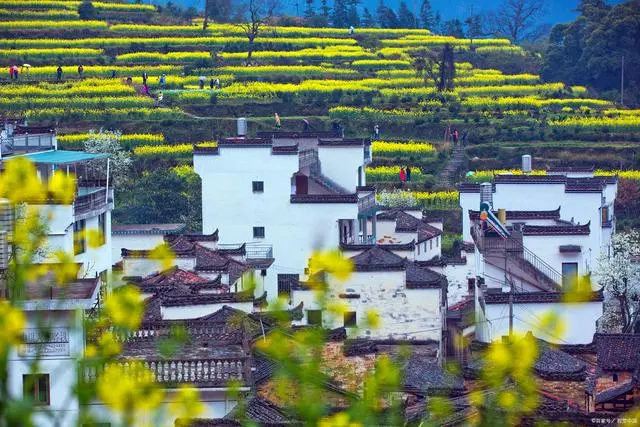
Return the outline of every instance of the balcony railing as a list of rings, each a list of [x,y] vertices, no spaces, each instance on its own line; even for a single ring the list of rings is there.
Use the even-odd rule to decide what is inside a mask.
[[[273,249],[272,245],[246,245],[246,255],[247,259],[266,259],[273,258]]]
[[[82,214],[106,207],[112,200],[111,198],[107,199],[107,190],[108,189],[105,188],[92,192],[88,194],[82,195],[77,196],[74,203],[75,213],[77,215]]]
[[[141,340],[169,337],[177,333],[182,330],[187,332],[188,336],[199,338],[206,338],[219,343],[241,343],[244,338],[244,334],[242,330],[234,327],[225,322],[197,321],[176,321],[174,322],[162,321],[160,322],[145,322],[141,324],[137,330],[116,333],[117,340],[130,342]]]
[[[377,207],[376,200],[376,196],[375,192],[372,192],[358,199],[358,212],[359,216],[367,216],[375,213]]]
[[[120,366],[126,374],[128,369],[136,362],[140,363],[152,373],[155,382],[166,387],[173,387],[183,384],[188,384],[201,387],[226,387],[230,381],[240,381],[245,384],[249,383],[251,372],[250,361],[248,357],[240,356],[238,357],[225,357],[190,359],[168,360],[159,360],[122,361],[110,362]],[[87,383],[94,383],[104,370],[105,365],[85,366],[81,372],[81,380]]]

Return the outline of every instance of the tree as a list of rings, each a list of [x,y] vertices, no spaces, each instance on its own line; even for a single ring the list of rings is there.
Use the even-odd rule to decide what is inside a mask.
[[[431,30],[434,25],[434,18],[432,6],[429,0],[423,0],[420,8],[419,17],[421,23],[423,28]]]
[[[442,20],[441,15],[439,11],[437,11],[434,16],[432,25],[429,29],[432,33],[437,34],[443,33],[442,32],[442,27],[441,29]]]
[[[458,19],[453,19],[444,22],[442,32],[444,35],[451,36],[458,38],[465,38],[464,30],[462,22]]]
[[[433,81],[434,86],[438,87],[440,86],[438,68],[438,56],[436,52],[432,50],[425,50],[427,49],[417,51],[412,54],[413,58],[412,66],[416,71],[416,73],[424,79],[424,86],[429,87],[429,81]]]
[[[247,0],[239,6],[238,21],[237,25],[246,36],[248,41],[247,63],[251,61],[255,40],[258,36],[262,27],[270,21],[279,5],[278,0]]]
[[[640,313],[640,263],[637,262],[637,258],[640,253],[640,233],[636,231],[614,234],[611,245],[611,253],[604,253],[599,257],[596,277],[605,290],[615,303],[610,305],[609,310],[605,310],[603,321],[607,330],[612,330],[617,326],[621,327],[623,333],[631,332],[634,324]]]
[[[372,14],[371,13],[368,8],[365,7],[363,13],[361,23],[362,26],[366,28],[372,28],[376,26],[376,21]]]
[[[474,14],[469,16],[465,21],[466,32],[467,36],[470,40],[470,49],[474,50],[473,40],[478,37],[485,35],[483,30],[482,19],[479,14]]]
[[[121,141],[122,134],[118,131],[105,131],[101,130],[98,132],[90,131],[87,138],[84,142],[84,150],[90,153],[105,154],[109,154],[109,172],[116,186],[123,185],[128,176],[132,163],[131,154],[123,148]],[[106,176],[106,162],[102,159],[89,162],[87,171],[94,175],[102,176]]]
[[[380,0],[376,13],[378,22],[381,28],[398,28],[399,24],[398,19],[394,11],[385,5],[383,0]]]
[[[306,8],[305,6],[304,17],[307,20],[312,20],[315,16],[316,14],[314,6],[314,0],[305,0]]]
[[[405,1],[401,1],[399,6],[398,17],[398,23],[400,28],[417,28],[417,23],[415,15],[411,12],[407,5]]]
[[[329,16],[330,14],[330,9],[328,5],[328,0],[320,0],[321,4],[320,10],[321,12],[321,14],[325,19],[328,25]]]
[[[81,20],[92,20],[96,19],[97,15],[97,11],[91,1],[83,1],[78,8],[78,14]]]
[[[545,0],[503,0],[503,2],[497,11],[490,15],[490,23],[492,31],[495,35],[508,38],[514,42],[518,42],[527,36],[527,33],[530,32],[540,16],[544,13],[545,7]]]
[[[347,25],[356,27],[360,25],[360,18],[358,12],[358,7],[360,3],[360,0],[347,0],[348,9],[347,10]]]
[[[334,0],[334,6],[333,11],[331,19],[332,21],[332,25],[337,28],[340,27],[348,27],[348,19],[347,0]]]
[[[219,23],[229,22],[231,17],[233,8],[231,0],[205,0],[205,11],[203,25],[203,30],[207,30],[206,29],[208,25],[209,19]]]

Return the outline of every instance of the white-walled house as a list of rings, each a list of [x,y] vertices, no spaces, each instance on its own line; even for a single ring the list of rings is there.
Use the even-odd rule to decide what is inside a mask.
[[[246,243],[247,250],[257,246],[273,247],[274,267],[278,275],[266,277],[267,298],[272,302],[279,294],[288,293],[287,284],[292,275],[302,275],[312,251],[321,247],[334,248],[341,244],[372,243],[376,235],[374,219],[370,235],[366,230],[366,217],[375,217],[375,188],[365,186],[364,167],[370,159],[370,141],[362,139],[349,139],[337,138],[331,133],[307,133],[278,132],[260,134],[258,139],[234,138],[219,141],[218,148],[194,147],[194,169],[202,178],[203,233],[210,233],[219,228],[227,242],[238,244]]]
[[[30,207],[38,210],[48,225],[48,235],[44,250],[40,257],[34,261],[40,263],[56,262],[53,254],[57,251],[63,251],[74,255],[75,261],[80,264],[79,277],[95,277],[99,275],[104,278],[111,270],[111,212],[113,208],[113,188],[107,176],[101,172],[93,171],[87,166],[89,162],[103,162],[107,171],[108,155],[74,151],[58,150],[55,129],[47,127],[29,127],[9,123],[4,126],[0,140],[0,164],[18,157],[26,158],[35,164],[39,178],[46,183],[56,170],[74,175],[77,181],[76,194],[70,204],[57,203],[52,200],[42,205],[31,204]],[[87,233],[92,231],[99,232],[103,237],[101,244],[96,247],[89,247]]]
[[[81,405],[73,394],[73,388],[77,381],[77,358],[84,356],[85,345],[84,313],[97,305],[99,297],[100,278],[78,280],[61,287],[44,283],[32,284],[27,287],[25,298],[17,303],[26,314],[27,324],[24,333],[24,345],[13,350],[9,356],[8,365],[9,369],[8,390],[16,398],[32,398],[37,405],[33,420],[35,424],[43,427],[56,425],[67,426],[76,425]],[[48,334],[41,328],[43,323],[48,326]],[[33,366],[37,362],[37,369]]]
[[[348,307],[342,319],[337,319],[320,310],[314,295],[314,291],[303,281],[292,284],[291,299],[296,306],[302,302],[305,316],[301,323],[319,325],[330,328],[345,326],[350,336],[364,337],[378,339],[429,340],[440,342],[443,328],[443,313],[446,308],[446,298],[447,282],[445,277],[428,269],[420,266],[407,256],[413,255],[413,249],[401,247],[396,251],[392,251],[393,245],[373,245],[355,252],[350,258],[353,263],[354,271],[345,283],[329,278],[329,301],[341,301]],[[380,328],[370,328],[366,320],[368,311],[376,312],[380,317]],[[346,256],[351,255],[352,251],[345,251]]]
[[[513,329],[520,332],[531,331],[539,338],[556,343],[584,344],[590,342],[596,329],[596,322],[603,314],[603,297],[598,291],[586,296],[579,302],[567,302],[565,293],[581,276],[590,275],[598,257],[609,250],[615,223],[613,212],[617,185],[614,177],[593,177],[583,170],[545,175],[497,175],[493,184],[463,184],[460,189],[460,204],[463,210],[463,231],[465,239],[474,243],[476,272],[473,289],[476,321],[475,334],[480,341],[489,342],[508,334],[509,316],[509,293],[513,291]],[[555,337],[535,328],[543,314],[549,312],[557,313],[567,329],[565,337]],[[492,212],[508,233],[506,237],[494,231],[488,221],[484,221],[479,210],[481,201],[490,203]],[[592,282],[594,291],[600,287]]]

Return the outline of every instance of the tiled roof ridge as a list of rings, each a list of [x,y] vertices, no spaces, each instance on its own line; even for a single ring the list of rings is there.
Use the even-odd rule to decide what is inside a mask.
[[[383,246],[389,250],[408,250],[413,251],[415,248],[416,242],[414,238],[411,242],[405,243],[374,243]],[[347,251],[352,250],[364,250],[368,249],[375,244],[352,244],[340,243],[340,248]]]
[[[536,210],[538,211],[530,210],[506,210],[507,220],[512,219],[559,219],[560,215],[561,205],[557,209],[553,210]],[[469,210],[469,216],[471,220],[479,219],[480,211],[473,210]],[[497,210],[492,211],[495,215],[499,214]]]
[[[242,292],[224,293],[218,293],[196,294],[180,296],[167,296],[161,295],[162,302],[162,306],[171,307],[193,305],[198,305],[212,303],[221,303],[254,302],[254,296],[252,291],[240,291]]]
[[[523,234],[526,235],[590,235],[590,221],[585,224],[571,225],[529,225],[525,224],[523,227]]]
[[[294,203],[358,203],[358,196],[357,192],[352,194],[338,194],[300,195],[292,194],[290,197],[290,202]]]
[[[539,291],[541,292],[513,293],[513,303],[564,303],[563,299],[567,294],[564,292],[555,292]],[[497,304],[508,303],[509,299],[509,293],[488,293],[483,296],[486,304]],[[587,295],[584,295],[585,299],[580,302],[602,302],[604,298],[601,288],[601,290],[591,292]],[[572,298],[572,302],[575,302]]]
[[[186,224],[182,223],[170,223],[165,224],[128,224],[112,225],[112,234],[117,235],[144,234],[154,234],[165,235],[178,232],[186,227]],[[173,226],[173,229],[168,229],[169,226]],[[159,226],[165,226],[164,229]],[[138,229],[134,228],[136,227],[141,227]]]

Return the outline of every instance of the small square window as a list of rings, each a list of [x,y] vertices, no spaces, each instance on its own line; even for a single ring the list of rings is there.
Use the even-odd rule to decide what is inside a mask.
[[[299,274],[277,274],[278,292],[278,297],[290,298],[291,294],[291,289],[292,285],[297,283],[299,280]]]
[[[344,327],[356,327],[357,325],[357,318],[355,310],[350,312],[345,312],[344,315]]]
[[[44,406],[50,405],[50,387],[49,374],[27,374],[23,376],[23,394],[25,398],[32,399],[35,405]]]
[[[253,227],[253,238],[265,238],[265,227]]]
[[[264,182],[262,181],[253,181],[252,184],[252,191],[255,193],[260,193],[264,192]]]
[[[307,323],[310,325],[314,325],[321,326],[322,324],[322,311],[320,310],[307,310]]]

